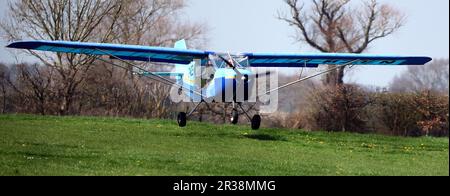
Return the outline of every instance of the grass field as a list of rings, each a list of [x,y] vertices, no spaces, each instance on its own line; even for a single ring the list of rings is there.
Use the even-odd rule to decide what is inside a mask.
[[[277,129],[265,129],[258,131],[250,131],[248,126],[215,125],[190,122],[187,128],[179,128],[174,121],[79,117],[45,117],[29,115],[0,115],[0,175],[157,175],[170,176],[179,175],[260,176],[268,176],[354,175],[449,175],[449,138],[406,138],[344,133],[311,132]]]

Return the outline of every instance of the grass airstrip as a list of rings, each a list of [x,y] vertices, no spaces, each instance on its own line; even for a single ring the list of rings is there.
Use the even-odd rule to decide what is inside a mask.
[[[434,175],[449,176],[449,138],[410,138],[344,133],[312,132],[284,129],[264,129],[254,132],[247,126],[217,125],[205,123],[190,122],[186,128],[179,128],[175,122],[170,120],[152,120],[117,118],[85,117],[65,117],[22,115],[0,115],[0,175],[39,176],[81,175],[86,176],[98,175],[115,176],[129,175],[136,176],[146,175],[157,176],[209,176],[213,175],[224,176],[349,176],[370,175],[380,176],[389,175]]]

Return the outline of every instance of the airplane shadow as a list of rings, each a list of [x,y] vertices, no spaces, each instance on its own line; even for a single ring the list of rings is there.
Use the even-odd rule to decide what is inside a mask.
[[[263,141],[287,141],[287,139],[282,136],[277,135],[263,134],[251,134],[243,136],[250,139],[253,139]]]

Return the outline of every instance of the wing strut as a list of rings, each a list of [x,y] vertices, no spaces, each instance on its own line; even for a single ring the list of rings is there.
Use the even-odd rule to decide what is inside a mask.
[[[157,82],[163,83],[164,85],[168,85],[168,86],[172,85],[172,82],[170,83],[166,81],[162,81],[158,79],[154,78],[150,76],[146,76],[141,74],[137,72],[131,71],[134,73],[132,74],[137,74],[137,75],[146,77]],[[114,63],[108,61],[102,58],[96,57],[94,55],[94,58],[105,63],[112,65],[116,67],[124,69],[124,70],[128,70],[128,68]]]
[[[360,60],[358,59],[356,60],[354,60],[346,64],[336,66],[336,67],[326,70],[310,76],[305,77],[300,79],[286,84],[277,88],[270,90],[265,93],[258,95],[258,97],[260,96],[267,95],[271,93],[288,87],[305,81],[319,76],[333,71],[343,67],[349,66],[358,61]]]
[[[203,97],[202,93],[189,89],[175,82],[163,77],[150,72],[134,64],[124,60],[114,55],[108,53],[108,52],[98,49],[96,49],[96,50],[114,58],[135,68],[139,70],[147,73],[146,75],[132,71],[135,73],[139,75],[144,76],[150,79],[164,84],[170,86],[175,86],[181,89],[182,90],[188,91],[198,95],[201,97]],[[124,67],[105,60],[105,59],[94,56],[93,57],[101,61],[112,65],[123,69],[128,69]]]

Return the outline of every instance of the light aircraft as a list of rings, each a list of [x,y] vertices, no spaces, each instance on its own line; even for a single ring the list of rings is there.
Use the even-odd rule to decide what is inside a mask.
[[[265,95],[346,66],[363,65],[396,66],[403,65],[423,65],[431,61],[430,57],[416,56],[399,56],[356,54],[346,54],[332,53],[310,54],[266,53],[246,53],[234,54],[188,49],[185,40],[176,41],[174,48],[115,44],[57,41],[24,41],[14,42],[8,45],[9,48],[89,55],[102,61],[123,68],[123,66],[113,62],[111,59],[126,63],[135,68],[134,73],[177,88],[180,94],[184,93],[191,101],[198,104],[189,112],[180,112],[177,119],[179,127],[185,127],[188,119],[197,109],[200,104],[213,102],[234,104],[230,122],[237,125],[241,109],[250,122],[253,130],[260,129],[261,117],[258,113],[252,117],[242,108],[242,103],[248,102],[255,87],[253,80],[260,77],[265,77],[271,73],[253,73],[250,68],[296,68],[300,69],[307,68],[317,68],[321,65],[335,65],[333,68],[308,76],[271,90],[264,92]],[[169,72],[151,72],[133,63],[134,61],[175,64],[175,71]],[[203,71],[196,73],[199,68],[209,67],[214,70],[205,77]]]

